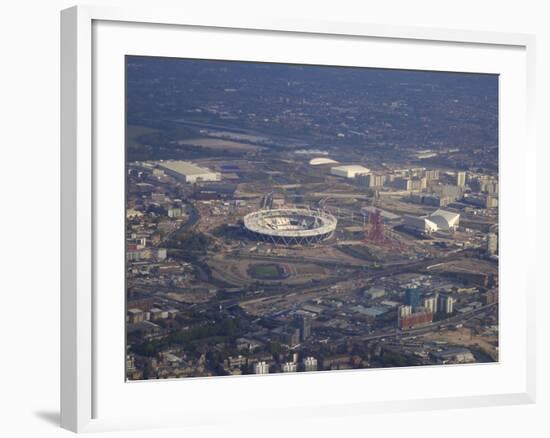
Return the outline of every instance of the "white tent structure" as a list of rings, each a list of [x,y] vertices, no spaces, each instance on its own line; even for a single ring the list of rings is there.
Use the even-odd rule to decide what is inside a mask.
[[[427,217],[436,224],[439,230],[453,230],[457,228],[459,224],[460,214],[453,212],[439,209],[434,212]]]
[[[420,216],[407,215],[403,216],[405,226],[412,229],[424,233],[429,234],[438,230],[437,224],[433,222],[426,216],[418,217]]]
[[[445,210],[439,209],[429,215],[423,216],[403,215],[405,225],[409,228],[427,234],[440,230],[453,230],[457,228],[459,224],[460,215],[461,214]]]
[[[319,157],[315,158],[312,158],[309,162],[310,165],[315,166],[330,164],[338,164],[338,161],[329,158],[323,157]]]

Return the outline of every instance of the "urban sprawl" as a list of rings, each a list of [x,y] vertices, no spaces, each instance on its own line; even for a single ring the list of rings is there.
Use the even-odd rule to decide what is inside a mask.
[[[129,57],[127,102],[126,285],[126,372],[128,380],[318,371],[498,361],[498,157],[496,80],[468,75],[464,82],[433,73],[405,72],[394,78],[391,73],[354,68],[352,74],[337,68],[277,66],[277,76],[254,74],[269,71],[269,65],[139,58]],[[349,82],[336,80],[349,73]]]

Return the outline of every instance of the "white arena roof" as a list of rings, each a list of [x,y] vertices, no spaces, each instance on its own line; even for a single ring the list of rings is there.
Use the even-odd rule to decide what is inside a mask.
[[[322,157],[320,158],[314,158],[309,161],[309,164],[314,166],[318,165],[331,164],[338,164],[338,161],[333,160],[333,159]]]
[[[439,209],[427,216],[422,216],[404,215],[405,224],[410,227],[420,231],[429,233],[440,230],[451,230],[456,228],[459,223],[460,215],[461,214],[445,210]]]
[[[457,227],[459,223],[460,215],[459,213],[439,209],[429,215],[429,219],[433,222],[437,224],[439,230],[440,229],[445,230]]]
[[[429,219],[425,216],[415,216],[406,214],[402,217],[404,218],[405,225],[409,227],[422,232],[431,233],[438,230],[438,227],[436,223]]]

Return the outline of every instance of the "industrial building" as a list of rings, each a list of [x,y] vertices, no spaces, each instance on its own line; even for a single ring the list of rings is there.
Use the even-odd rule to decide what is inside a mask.
[[[330,169],[330,173],[333,175],[351,179],[355,178],[358,174],[366,174],[370,172],[370,170],[360,165],[345,165],[341,166],[337,166]]]
[[[193,183],[201,181],[221,181],[221,173],[213,171],[209,169],[200,167],[192,163],[184,161],[162,161],[157,163],[159,167],[165,170],[166,173],[187,183]]]

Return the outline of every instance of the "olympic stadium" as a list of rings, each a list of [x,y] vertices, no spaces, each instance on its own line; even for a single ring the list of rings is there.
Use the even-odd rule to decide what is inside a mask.
[[[293,244],[298,245],[316,243],[320,242],[329,238],[333,235],[337,225],[337,219],[329,213],[319,210],[313,210],[297,208],[278,209],[260,210],[246,215],[243,220],[245,229],[257,239],[278,244],[291,245]]]

